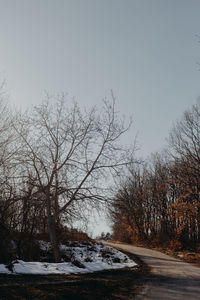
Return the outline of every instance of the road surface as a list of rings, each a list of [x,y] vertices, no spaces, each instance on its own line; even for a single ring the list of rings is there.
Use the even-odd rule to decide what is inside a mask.
[[[107,243],[111,246],[119,248],[126,251],[137,255],[147,264],[151,267],[151,273],[152,275],[148,281],[141,294],[136,297],[136,299],[161,300],[174,300],[176,299],[187,300],[191,299],[192,300],[200,299],[200,268],[191,264],[189,264],[157,251],[144,248],[121,244],[117,244]]]

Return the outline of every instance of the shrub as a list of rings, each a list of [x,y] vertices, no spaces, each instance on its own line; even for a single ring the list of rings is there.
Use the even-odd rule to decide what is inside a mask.
[[[172,241],[174,240],[170,241],[170,248],[174,250],[174,251],[178,251],[182,249],[182,243],[178,241]]]

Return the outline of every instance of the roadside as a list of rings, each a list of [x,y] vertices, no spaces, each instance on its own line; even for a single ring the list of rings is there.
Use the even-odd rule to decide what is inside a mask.
[[[132,246],[148,248],[149,249],[158,251],[168,255],[173,256],[173,257],[189,263],[193,264],[197,266],[200,266],[200,248],[198,252],[195,252],[191,250],[171,249],[173,248],[165,247],[155,246],[148,243],[148,245],[144,243],[134,242],[134,244],[130,244],[118,241],[112,241],[113,244],[123,244],[132,245]],[[121,250],[119,247],[118,249],[121,251]]]
[[[197,266],[200,266],[200,253],[199,253],[192,251],[186,251],[176,250],[168,248],[154,247],[151,248],[151,249],[159,251],[172,256],[183,261],[193,264]]]
[[[149,267],[136,256],[125,252],[127,255],[137,263],[137,267],[103,271],[77,275],[76,274],[70,275],[27,275],[0,275],[0,300],[25,300],[29,299],[52,300],[76,300],[91,300],[131,299],[135,299],[135,297],[142,289],[148,279],[149,271]]]

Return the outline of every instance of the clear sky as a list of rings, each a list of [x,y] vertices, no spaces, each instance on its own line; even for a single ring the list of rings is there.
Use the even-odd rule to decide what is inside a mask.
[[[200,34],[200,0],[69,0],[0,0],[0,35],[1,39],[0,54],[0,78],[6,79],[7,84],[6,88],[10,96],[11,102],[17,106],[26,107],[32,104],[40,103],[44,98],[45,91],[56,94],[65,92],[82,104],[86,106],[99,103],[112,89],[117,99],[117,108],[123,114],[133,114],[134,124],[132,129],[127,136],[127,141],[132,141],[138,131],[138,141],[141,147],[140,154],[145,157],[152,152],[160,150],[165,144],[165,139],[173,122],[181,116],[182,112],[193,104],[200,95],[200,75],[198,62],[200,62],[200,39],[196,35]]]

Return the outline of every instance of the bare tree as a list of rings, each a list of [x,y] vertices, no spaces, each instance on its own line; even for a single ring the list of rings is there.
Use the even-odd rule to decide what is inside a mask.
[[[175,217],[176,223],[179,223],[179,231],[186,242],[189,240],[199,241],[200,237],[199,233],[200,227],[200,151],[200,101],[198,101],[193,107],[185,112],[181,121],[177,122],[171,132],[169,141],[170,145],[173,150],[174,166],[171,170],[174,182],[178,188],[177,199],[174,205],[174,209],[177,212]]]
[[[177,121],[175,125],[170,132],[169,143],[171,147],[174,151],[173,156],[177,158],[184,158],[187,160],[189,157],[197,163],[200,164],[200,101],[198,101],[195,105],[191,106],[193,107],[185,112],[182,119],[179,121]]]
[[[16,152],[15,141],[15,136],[12,127],[13,118],[12,113],[7,100],[7,96],[4,90],[4,82],[0,87],[0,255],[1,259],[8,258],[7,247],[7,243],[9,243],[9,238],[11,230],[15,221],[17,217],[17,212],[15,202],[14,200],[15,196],[15,187],[13,179],[13,174],[15,171],[15,156]]]
[[[33,185],[36,193],[40,196],[40,200],[44,201],[46,210],[45,213],[47,217],[49,234],[54,254],[55,261],[59,261],[58,241],[56,235],[56,229],[59,225],[64,215],[72,216],[77,214],[80,206],[88,208],[99,205],[110,198],[108,188],[111,177],[117,175],[121,168],[129,162],[127,158],[127,150],[118,144],[121,136],[127,131],[130,126],[131,122],[126,125],[124,119],[120,119],[115,109],[115,102],[113,98],[111,102],[104,101],[103,109],[99,111],[93,108],[89,111],[81,111],[76,103],[69,105],[62,96],[54,102],[47,101],[38,106],[33,108],[32,113],[18,117],[18,126],[14,125],[15,130],[21,143],[21,151],[19,156],[21,172],[21,177]]]

